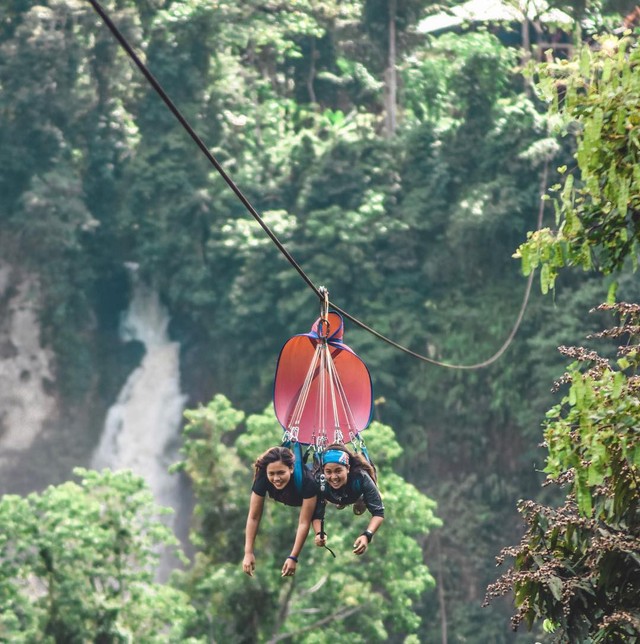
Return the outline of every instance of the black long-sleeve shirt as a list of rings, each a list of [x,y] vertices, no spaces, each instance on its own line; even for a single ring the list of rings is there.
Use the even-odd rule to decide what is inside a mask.
[[[360,472],[354,475],[349,474],[346,484],[341,488],[336,490],[327,483],[325,484],[324,499],[329,502],[338,505],[349,505],[354,503],[362,496],[367,508],[372,516],[377,516],[384,517],[384,506],[378,489],[371,477],[365,472]],[[317,503],[313,518],[317,519],[322,517],[322,511],[321,502]]]
[[[264,498],[267,494],[276,501],[289,506],[302,506],[303,499],[315,497],[318,493],[318,485],[309,471],[304,467],[303,474],[302,489],[297,489],[293,474],[288,483],[282,490],[278,490],[274,485],[270,483],[264,471],[259,472],[252,486],[252,491]]]

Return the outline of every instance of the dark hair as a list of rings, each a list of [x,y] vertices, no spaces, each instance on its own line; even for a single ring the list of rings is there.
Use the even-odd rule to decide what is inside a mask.
[[[288,448],[279,446],[280,447],[272,447],[259,456],[254,463],[255,470],[254,479],[256,478],[261,471],[266,471],[267,466],[272,463],[280,461],[288,467],[294,467],[295,461],[295,457],[292,451]]]
[[[347,453],[349,457],[349,461],[350,473],[356,474],[363,471],[369,475],[377,485],[377,474],[375,468],[371,463],[367,461],[365,457],[359,454],[352,452],[346,448],[344,444],[340,443],[332,443],[324,451],[335,450]]]

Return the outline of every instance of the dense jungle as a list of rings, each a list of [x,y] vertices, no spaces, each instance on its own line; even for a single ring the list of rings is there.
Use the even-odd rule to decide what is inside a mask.
[[[636,642],[640,636],[640,532],[637,356],[631,348],[615,363],[620,334],[638,335],[640,313],[613,304],[638,302],[640,96],[633,2],[472,2],[413,0],[103,0],[104,9],[223,168],[315,286],[325,285],[336,306],[427,360],[416,359],[345,319],[345,340],[368,365],[375,390],[373,422],[363,435],[377,468],[387,517],[365,557],[354,559],[349,545],[366,524],[349,510],[327,509],[327,533],[336,558],[307,540],[294,581],[279,577],[298,519],[293,509],[270,503],[258,534],[256,576],[244,576],[240,563],[255,457],[283,436],[272,410],[273,378],[280,349],[289,337],[308,330],[320,311],[318,298],[248,212],[123,50],[88,0],[0,0],[0,642],[377,642],[430,643]],[[605,565],[589,548],[612,524]],[[550,511],[568,499],[561,521]],[[597,561],[576,583],[581,564]],[[614,430],[599,443],[602,424]]]

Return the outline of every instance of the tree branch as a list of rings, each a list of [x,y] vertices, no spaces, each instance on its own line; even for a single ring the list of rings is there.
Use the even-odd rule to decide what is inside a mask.
[[[269,640],[268,644],[273,644],[280,641],[298,636],[298,635],[312,630],[332,621],[345,619],[356,612],[362,609],[365,604],[362,605],[342,610],[327,616],[322,619],[317,621],[310,625],[299,629],[293,632],[276,635]]]

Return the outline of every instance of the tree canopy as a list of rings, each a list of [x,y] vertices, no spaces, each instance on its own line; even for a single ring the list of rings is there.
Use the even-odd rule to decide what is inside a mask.
[[[198,615],[193,632],[210,632],[213,638],[237,642],[275,641],[291,638],[304,643],[352,640],[356,642],[383,641],[417,633],[420,622],[413,605],[435,583],[422,557],[421,543],[431,530],[442,523],[434,514],[436,504],[393,471],[393,464],[403,452],[390,427],[374,422],[367,432],[369,449],[375,453],[379,484],[387,510],[385,521],[365,558],[355,558],[349,547],[365,523],[348,508],[341,512],[329,507],[326,514],[326,532],[337,559],[308,543],[300,556],[296,578],[284,579],[278,574],[291,545],[297,522],[297,509],[268,503],[257,540],[257,571],[253,579],[241,572],[242,536],[249,501],[252,464],[257,455],[280,442],[282,431],[272,411],[247,417],[244,431],[236,437],[232,446],[225,446],[224,434],[232,434],[244,417],[223,396],[217,396],[206,406],[186,412],[189,422],[185,428],[184,459],[179,466],[193,482],[197,500],[193,542],[199,545],[193,568],[182,575],[180,585],[193,599]]]
[[[560,402],[545,414],[546,480],[563,488],[566,500],[559,508],[523,501],[519,507],[529,527],[520,544],[502,552],[515,558],[512,568],[489,589],[489,597],[513,589],[518,610],[513,620],[515,626],[543,621],[546,630],[569,642],[637,641],[640,634],[640,494],[639,484],[640,452],[638,373],[640,305],[614,302],[598,308],[614,313],[613,326],[595,335],[605,343],[605,355],[580,347],[560,347],[562,354],[574,360],[557,384],[565,392]],[[542,67],[540,87],[551,100],[564,128],[575,133],[578,140],[576,158],[579,177],[560,168],[565,177],[556,203],[557,229],[535,232],[519,251],[525,272],[542,263],[542,290],[552,287],[558,270],[565,266],[597,267],[604,274],[636,269],[639,235],[636,213],[640,192],[635,161],[639,146],[637,138],[637,42],[632,38],[615,39],[611,37],[598,39],[596,48],[585,48],[572,63]],[[617,358],[610,357],[612,342],[617,346]]]
[[[346,335],[373,373],[376,403],[370,445],[385,474],[385,494],[421,514],[415,522],[403,510],[373,544],[394,562],[352,564],[323,582],[326,551],[304,551],[314,561],[299,597],[272,577],[292,516],[274,511],[261,534],[265,550],[256,584],[242,577],[235,557],[248,495],[246,473],[260,443],[244,446],[256,423],[277,443],[274,420],[261,412],[270,396],[277,351],[290,335],[310,328],[318,303],[198,152],[84,1],[44,0],[37,4],[13,0],[4,3],[0,37],[0,249],[3,259],[37,277],[43,294],[40,312],[43,342],[56,353],[53,390],[64,412],[59,433],[50,428],[30,453],[15,456],[10,481],[43,488],[53,466],[59,483],[89,453],[118,390],[140,358],[141,347],[118,339],[118,322],[130,295],[126,264],[135,263],[170,311],[170,336],[181,344],[181,379],[191,407],[185,469],[198,495],[197,562],[181,582],[199,609],[185,614],[190,635],[279,637],[294,631],[310,641],[324,635],[301,629],[322,619],[314,602],[326,592],[322,610],[346,618],[329,630],[336,638],[355,623],[369,639],[412,637],[428,643],[443,639],[507,642],[508,606],[480,610],[482,591],[494,576],[492,556],[517,528],[516,500],[539,494],[539,420],[553,403],[548,384],[562,373],[564,360],[554,349],[601,327],[583,311],[604,300],[610,285],[591,270],[582,274],[559,270],[570,264],[616,271],[637,254],[634,150],[636,83],[634,42],[583,54],[580,60],[543,66],[537,95],[530,95],[518,65],[520,25],[463,26],[457,32],[426,38],[414,30],[416,21],[437,5],[426,1],[295,2],[175,0],[106,0],[104,6],[209,147],[316,284],[326,284],[335,303],[411,349],[443,361],[468,365],[488,358],[512,331],[526,286],[512,252],[536,226],[546,166],[567,166],[555,189],[558,224],[547,206],[542,229],[520,248],[525,271],[540,265],[544,288],[555,285],[553,302],[533,291],[518,334],[499,363],[480,371],[437,368],[413,361],[350,324]],[[616,3],[554,2],[594,21]],[[337,601],[346,588],[365,588],[371,603],[346,606]],[[335,512],[331,520],[339,550],[354,520]],[[265,612],[250,623],[241,609],[246,602]],[[220,392],[244,413],[218,399],[211,408],[197,406]],[[634,290],[634,283],[621,271],[619,292]],[[0,360],[18,349],[8,343],[0,345]],[[0,296],[0,314],[12,296],[10,287]],[[606,230],[596,218],[606,204]],[[441,531],[429,499],[437,499]],[[604,75],[617,85],[607,95]],[[387,117],[395,104],[395,130]]]
[[[5,495],[0,501],[0,515],[3,527],[0,545],[0,639],[13,642],[98,642],[145,641],[197,642],[185,636],[185,626],[196,615],[187,595],[178,589],[154,581],[159,556],[158,548],[164,545],[176,547],[177,541],[171,530],[160,521],[162,511],[154,505],[151,493],[142,479],[127,472],[112,473],[106,470],[101,473],[78,469],[79,482],[68,482],[24,497]]]
[[[603,36],[596,39],[596,48],[584,47],[573,61],[544,64],[537,68],[540,96],[549,104],[555,127],[564,135],[570,133],[577,138],[575,166],[559,168],[563,180],[552,188],[557,192],[555,230],[546,228],[530,233],[530,239],[518,250],[526,274],[540,265],[542,291],[552,288],[559,269],[565,266],[577,266],[587,270],[594,269],[606,274],[621,271],[630,261],[635,271],[638,262],[640,231],[639,199],[640,189],[638,122],[640,111],[640,80],[635,72],[640,60],[639,48],[635,39]]]

